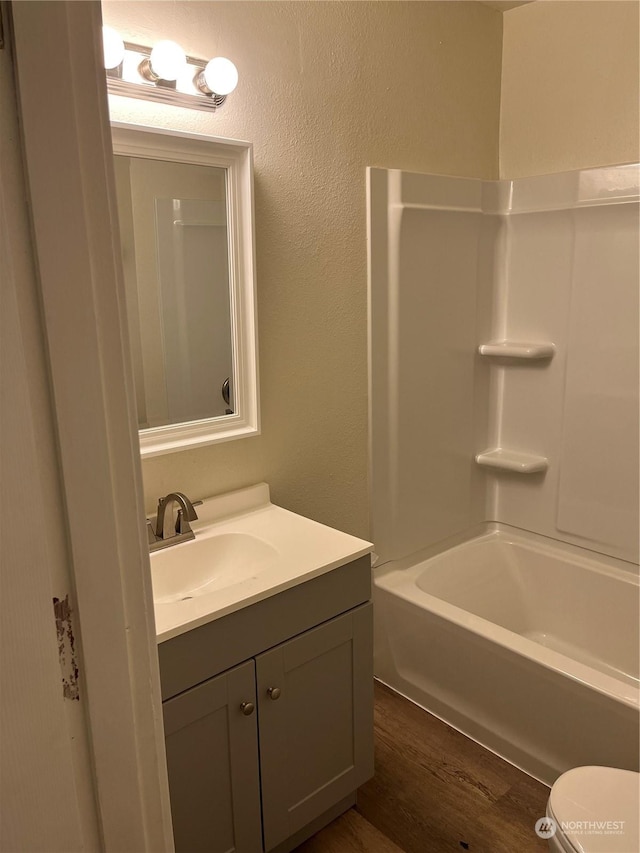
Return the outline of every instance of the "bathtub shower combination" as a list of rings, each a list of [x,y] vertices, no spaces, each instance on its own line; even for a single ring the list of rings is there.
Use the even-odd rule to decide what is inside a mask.
[[[486,533],[434,557],[418,562],[387,563],[375,580],[376,634],[376,673],[379,678],[468,735],[549,785],[567,768],[590,763],[634,769],[639,751],[637,697],[638,671],[637,580],[613,561],[593,559],[573,548],[498,526]]]
[[[548,785],[571,766],[596,764],[637,770],[639,749],[638,400],[638,166],[623,166],[512,181],[488,182],[370,169],[368,179],[370,274],[370,357],[373,538],[378,556],[374,567],[375,671],[379,679]]]

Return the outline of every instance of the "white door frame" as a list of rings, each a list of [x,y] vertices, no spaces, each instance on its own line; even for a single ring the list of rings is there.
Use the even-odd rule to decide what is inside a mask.
[[[36,259],[39,275],[60,461],[82,653],[80,670],[95,776],[97,809],[103,849],[120,853],[173,851],[149,562],[143,511],[141,471],[117,221],[107,94],[101,59],[100,2],[14,2],[12,4],[17,80]]]

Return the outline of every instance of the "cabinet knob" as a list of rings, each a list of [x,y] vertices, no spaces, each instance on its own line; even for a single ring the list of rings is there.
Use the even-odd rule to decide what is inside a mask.
[[[280,697],[281,693],[280,688],[276,687],[269,687],[267,691],[270,698],[275,701]]]
[[[243,702],[240,707],[240,709],[245,716],[250,716],[254,711],[255,707],[253,703],[249,702]]]

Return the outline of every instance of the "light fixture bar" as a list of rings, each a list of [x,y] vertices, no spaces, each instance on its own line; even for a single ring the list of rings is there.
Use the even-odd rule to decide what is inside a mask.
[[[206,95],[197,88],[194,81],[205,69],[207,61],[194,57],[186,56],[186,69],[174,83],[160,80],[156,82],[145,78],[139,70],[142,62],[150,60],[151,48],[130,42],[124,42],[125,54],[122,64],[117,68],[106,72],[108,90],[111,94],[164,103],[187,108],[213,112],[220,108],[227,98],[218,94]]]

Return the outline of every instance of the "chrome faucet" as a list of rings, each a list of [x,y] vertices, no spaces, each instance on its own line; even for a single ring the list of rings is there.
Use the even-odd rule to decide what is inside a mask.
[[[147,520],[147,528],[150,551],[158,550],[180,542],[188,541],[195,538],[195,534],[188,523],[198,519],[194,506],[202,503],[201,501],[191,502],[183,493],[173,492],[164,497],[159,499],[157,513],[154,526],[152,518]],[[175,520],[173,510],[175,504],[178,508]]]

